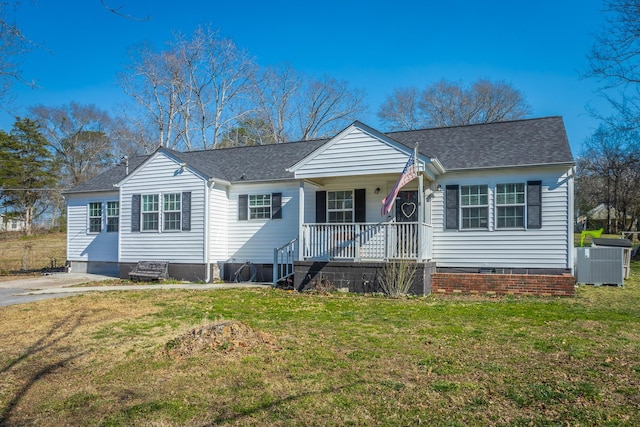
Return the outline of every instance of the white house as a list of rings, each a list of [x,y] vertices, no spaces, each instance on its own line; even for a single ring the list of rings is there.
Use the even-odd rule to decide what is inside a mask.
[[[450,273],[566,277],[573,269],[572,235],[574,162],[560,116],[489,124],[383,133],[357,121],[330,139],[182,153],[160,147],[151,155],[130,160],[65,193],[68,207],[68,257],[72,270],[126,275],[139,260],[168,260],[171,277],[210,281],[219,275],[229,281],[244,263],[249,261],[256,280],[271,281],[275,271],[276,281],[294,270],[295,286],[302,287],[320,274],[330,275],[339,284],[360,292],[372,287],[380,265],[398,258],[416,259],[423,268],[417,292],[428,292],[433,274]],[[401,189],[389,214],[381,216],[381,200],[389,193],[417,143],[418,177]]]
[[[0,231],[23,231],[25,227],[25,223],[24,219],[10,216],[4,214],[0,214]]]

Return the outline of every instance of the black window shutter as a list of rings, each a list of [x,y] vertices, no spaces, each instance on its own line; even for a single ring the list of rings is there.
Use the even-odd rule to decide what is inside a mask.
[[[366,222],[366,189],[356,189],[354,192],[355,214],[355,222],[362,223]]]
[[[244,194],[243,195],[239,195],[238,208],[238,219],[241,220],[248,220],[248,195]]]
[[[182,209],[182,231],[191,231],[191,192],[182,192],[182,199],[181,203]]]
[[[272,193],[271,197],[272,211],[272,218],[275,219],[281,219],[282,217],[282,211],[281,207],[282,203],[282,193]]]
[[[327,212],[326,207],[326,203],[327,191],[316,191],[316,223],[326,223],[326,214]]]
[[[446,192],[445,198],[446,205],[445,209],[446,211],[446,229],[458,229],[459,225],[459,185],[446,185]]]
[[[542,185],[541,181],[527,181],[527,228],[532,229],[538,229],[542,228],[541,215],[541,189]]]
[[[140,221],[141,199],[141,194],[132,194],[131,221],[131,232],[140,232]]]

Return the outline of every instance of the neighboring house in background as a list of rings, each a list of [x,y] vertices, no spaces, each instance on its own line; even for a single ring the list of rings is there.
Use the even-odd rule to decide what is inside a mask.
[[[581,230],[586,229],[597,229],[602,228],[606,230],[611,230],[613,223],[617,222],[621,223],[622,213],[612,207],[607,208],[607,203],[600,203],[595,207],[588,211],[586,215],[582,215],[578,217],[577,222]],[[631,215],[627,215],[624,224],[624,230],[637,230],[637,223]]]
[[[125,277],[138,260],[170,261],[169,274],[174,278],[209,281],[220,276],[228,281],[244,262],[252,262],[258,280],[271,281],[274,270],[278,278],[284,277],[295,262],[295,287],[303,287],[324,274],[339,286],[362,292],[371,291],[382,266],[389,261],[406,258],[418,261],[419,273],[415,293],[452,292],[450,274],[463,281],[461,289],[491,291],[487,284],[496,273],[519,278],[513,288],[497,291],[567,294],[573,293],[573,194],[574,162],[560,116],[489,124],[383,133],[356,121],[331,139],[180,153],[162,147],[149,156],[134,159],[66,192],[68,227],[68,259],[74,271],[113,273]],[[402,188],[390,213],[381,217],[381,200],[389,193],[417,143],[419,177]],[[543,276],[544,287],[536,287]]]
[[[24,219],[12,217],[4,214],[0,214],[0,231],[2,232],[19,231],[23,231],[25,227],[25,223]]]

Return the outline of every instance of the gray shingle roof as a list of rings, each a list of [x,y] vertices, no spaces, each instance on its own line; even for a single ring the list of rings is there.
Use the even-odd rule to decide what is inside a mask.
[[[420,153],[426,156],[438,158],[446,170],[490,168],[513,166],[552,164],[572,164],[573,160],[562,117],[551,117],[474,125],[387,133],[392,139],[411,147],[418,141]]]
[[[115,191],[114,185],[123,179],[126,175],[126,169],[124,164],[120,163],[84,183],[64,192],[64,194],[89,192],[104,191]],[[141,164],[145,160],[150,156],[137,156],[129,159],[129,172],[131,172]]]
[[[485,124],[385,133],[392,139],[410,148],[418,141],[421,155],[440,160],[446,170],[474,169],[549,164],[572,164],[573,160],[562,117],[551,117]],[[207,177],[232,182],[270,181],[294,178],[287,169],[322,146],[329,139],[280,144],[185,152],[162,149]],[[118,165],[104,173],[68,191],[72,193],[113,190],[113,185],[125,177],[124,165]],[[130,173],[149,156],[142,156],[129,160]]]

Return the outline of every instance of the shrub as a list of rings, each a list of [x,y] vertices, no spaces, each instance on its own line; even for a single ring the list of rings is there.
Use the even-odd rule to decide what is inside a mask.
[[[413,284],[416,272],[416,263],[409,260],[398,260],[386,264],[379,279],[380,286],[383,292],[388,296],[395,298],[406,295]]]

